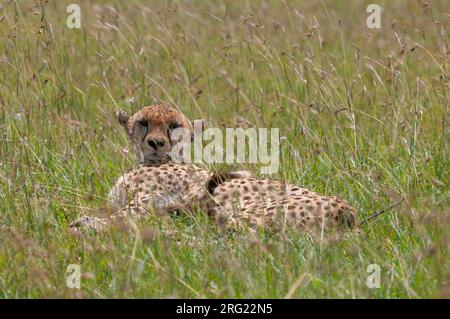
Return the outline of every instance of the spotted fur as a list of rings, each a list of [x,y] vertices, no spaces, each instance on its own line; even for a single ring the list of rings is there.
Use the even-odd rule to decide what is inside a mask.
[[[304,188],[279,181],[254,178],[247,172],[213,173],[191,164],[173,163],[168,154],[180,140],[175,141],[171,140],[171,130],[177,127],[183,128],[193,135],[191,122],[178,110],[167,105],[155,105],[145,107],[131,116],[122,111],[117,114],[118,121],[125,129],[133,145],[137,156],[141,163],[139,167],[134,169],[120,177],[110,192],[110,201],[116,212],[107,218],[99,218],[82,216],[70,226],[75,231],[84,228],[99,230],[116,220],[126,217],[138,218],[153,212],[189,211],[192,207],[197,206],[208,212],[219,225],[227,229],[246,228],[253,229],[260,228],[283,230],[287,227],[295,227],[299,229],[310,228],[317,225],[323,228],[333,225],[342,225],[353,227],[356,219],[355,210],[344,201],[334,196],[324,196]]]

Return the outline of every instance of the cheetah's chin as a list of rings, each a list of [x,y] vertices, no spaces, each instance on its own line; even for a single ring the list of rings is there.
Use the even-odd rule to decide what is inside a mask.
[[[166,163],[170,161],[172,159],[166,154],[161,154],[163,155],[145,156],[143,160],[142,162],[141,160],[141,164],[149,164],[162,163]]]

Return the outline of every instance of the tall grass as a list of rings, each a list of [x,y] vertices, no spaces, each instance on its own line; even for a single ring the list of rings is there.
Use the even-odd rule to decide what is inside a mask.
[[[366,7],[371,1],[177,1],[148,3],[144,1],[80,1],[82,29],[66,28],[66,6],[74,1],[2,1],[0,10],[0,296],[4,298],[45,297],[202,297],[399,298],[448,297],[450,280],[448,248],[449,204],[449,74],[449,15],[447,1],[378,1],[382,8],[382,29],[366,28]],[[193,216],[165,217],[152,216],[138,223],[136,229],[122,228],[81,238],[70,235],[67,226],[80,214],[103,215],[106,195],[117,176],[137,163],[127,152],[127,139],[113,116],[119,107],[130,111],[160,101],[178,105],[190,118],[206,117],[212,126],[233,127],[244,121],[259,127],[279,127],[283,136],[281,167],[276,177],[327,194],[339,195],[357,208],[361,219],[401,198],[406,198],[402,205],[356,232],[322,238],[308,233],[262,234],[256,239],[243,232],[225,236],[200,212]],[[80,290],[66,288],[66,269],[69,264],[79,264],[83,273]],[[369,289],[366,283],[370,263],[381,266],[381,288]],[[258,166],[243,166],[258,174]]]

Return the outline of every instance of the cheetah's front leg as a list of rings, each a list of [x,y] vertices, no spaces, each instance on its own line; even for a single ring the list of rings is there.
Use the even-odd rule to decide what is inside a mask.
[[[176,196],[171,196],[164,194],[154,194],[150,196],[136,198],[132,200],[127,204],[123,206],[114,213],[106,218],[102,218],[87,216],[81,216],[74,222],[70,226],[71,231],[76,232],[87,230],[96,232],[104,230],[109,225],[125,221],[129,218],[136,220],[141,218],[153,212],[157,214],[162,215],[183,209],[182,201]]]
[[[85,230],[97,232],[103,230],[108,223],[108,218],[102,218],[84,215],[81,215],[83,216],[78,217],[75,221],[70,224],[69,228],[70,232],[75,233],[79,233],[82,231],[87,231]]]
[[[96,217],[83,215],[78,217],[76,221],[70,224],[70,231],[74,233],[79,233],[87,231],[98,232],[102,231],[112,224],[122,222],[129,217],[136,219],[142,217],[148,213],[148,209],[138,201],[131,201],[128,205],[123,207],[115,213],[105,218]]]

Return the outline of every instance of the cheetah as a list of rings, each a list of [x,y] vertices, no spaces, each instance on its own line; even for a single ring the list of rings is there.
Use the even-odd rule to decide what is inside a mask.
[[[99,231],[112,222],[128,217],[137,218],[144,216],[153,211],[159,213],[169,213],[182,210],[189,211],[195,206],[209,201],[210,196],[206,189],[207,184],[211,176],[210,172],[195,165],[173,162],[169,154],[175,145],[184,141],[173,139],[171,133],[178,128],[184,129],[193,136],[193,126],[183,113],[173,107],[163,104],[146,106],[131,116],[120,110],[115,117],[124,128],[136,155],[140,162],[140,166],[128,172],[119,178],[108,195],[109,206],[113,208],[114,213],[106,218],[101,218],[90,216],[81,216],[69,226],[73,232],[78,232],[82,229],[88,229]],[[227,173],[232,178],[249,176],[250,172],[242,171]]]
[[[317,226],[322,229],[334,225],[354,228],[356,217],[355,209],[341,199],[335,196],[325,196],[301,187],[284,182],[267,179],[258,179],[253,177],[237,178],[225,176],[221,173],[215,173],[210,178],[208,188],[214,203],[210,208],[210,213],[219,225],[227,229],[244,228],[253,230],[259,228],[283,231],[290,226],[300,229],[311,229]]]
[[[141,165],[119,178],[109,195],[110,201],[116,212],[107,218],[83,216],[70,225],[75,230],[86,227],[99,231],[116,219],[130,216],[137,219],[153,211],[171,212],[190,209],[196,205],[213,217],[218,225],[228,230],[242,228],[253,230],[259,228],[283,230],[288,227],[309,228],[315,225],[325,226],[340,225],[354,227],[356,217],[355,210],[343,200],[333,196],[325,196],[295,185],[268,179],[256,179],[247,171],[227,172],[211,172],[191,164],[173,162],[169,154],[174,146],[182,141],[172,139],[172,131],[178,128],[182,128],[193,134],[192,124],[180,111],[168,105],[160,104],[145,107],[131,116],[122,111],[118,112],[117,119],[125,129]]]

